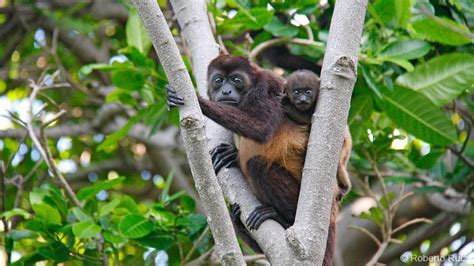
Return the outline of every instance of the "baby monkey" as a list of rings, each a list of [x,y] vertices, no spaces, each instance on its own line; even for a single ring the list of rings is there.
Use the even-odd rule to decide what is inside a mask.
[[[320,89],[320,79],[316,74],[308,70],[299,70],[292,73],[286,77],[285,94],[281,101],[286,117],[298,124],[311,126],[311,122],[312,114],[314,113]],[[351,184],[347,170],[347,166],[352,148],[352,139],[347,125],[344,134],[344,140],[338,165],[337,176],[339,191],[337,194],[337,200],[341,199],[351,188]]]

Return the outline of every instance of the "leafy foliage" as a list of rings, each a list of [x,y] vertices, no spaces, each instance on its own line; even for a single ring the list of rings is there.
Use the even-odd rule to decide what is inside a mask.
[[[128,16],[95,13],[88,1],[79,1],[75,4],[38,4],[34,1],[17,1],[15,10],[28,10],[36,21],[25,17],[0,43],[0,103],[8,112],[0,111],[0,119],[7,115],[11,120],[0,120],[0,130],[21,128],[30,91],[27,80],[49,75],[56,69],[61,69],[61,80],[72,84],[72,88],[44,89],[32,109],[48,104],[41,116],[49,117],[59,109],[67,110],[66,115],[46,128],[46,132],[71,127],[79,130],[73,134],[56,137],[48,136],[47,144],[56,163],[70,166],[61,169],[83,206],[74,205],[40,157],[37,149],[28,138],[6,136],[0,139],[0,159],[6,167],[3,182],[6,187],[1,218],[13,227],[2,233],[2,244],[8,254],[21,254],[12,265],[31,265],[39,262],[93,265],[102,265],[105,259],[114,265],[154,265],[166,254],[169,265],[180,265],[205,254],[213,246],[211,234],[203,234],[207,223],[193,198],[173,186],[174,172],[189,175],[179,143],[155,145],[150,139],[180,123],[176,111],[166,112],[164,85],[168,82],[136,11],[124,0],[117,4]],[[462,152],[468,159],[474,157],[474,146],[470,134],[474,109],[472,91],[474,83],[473,6],[469,0],[430,1],[392,0],[375,0],[369,2],[360,51],[358,80],[354,89],[348,121],[354,143],[351,159],[351,178],[367,177],[369,185],[375,183],[375,168],[383,172],[385,185],[413,187],[415,192],[421,194],[456,191],[456,195],[466,196],[472,188],[472,169],[460,160],[454,161],[449,149]],[[288,73],[299,68],[310,68],[318,73],[323,59],[334,3],[309,0],[279,1],[249,0],[211,0],[208,9],[214,18],[216,34],[231,54],[247,56],[257,46],[275,38],[284,39],[282,46],[267,48],[256,63],[263,67]],[[400,196],[392,191],[377,198],[377,204],[359,216],[376,224],[382,230],[386,228],[389,210]],[[10,13],[8,0],[0,16],[1,37],[18,16]],[[124,107],[119,112],[97,123],[93,122],[106,104]],[[355,187],[343,204],[350,204],[365,192]],[[319,45],[290,44],[292,38],[311,39]],[[77,47],[84,43],[94,51],[86,57]],[[173,34],[180,40],[179,29],[175,23],[170,23]],[[435,185],[417,177],[421,174],[433,178]],[[160,6],[170,12],[166,1],[159,0]],[[183,59],[189,68],[189,58],[183,52]],[[110,127],[116,120],[121,122],[119,127]],[[132,131],[138,127],[146,130]],[[460,217],[461,224],[468,223]]]

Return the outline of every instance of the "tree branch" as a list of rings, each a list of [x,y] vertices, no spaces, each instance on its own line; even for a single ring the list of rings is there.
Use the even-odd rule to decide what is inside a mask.
[[[198,192],[203,203],[216,244],[216,248],[223,264],[234,265],[244,265],[245,262],[237,241],[221,190],[214,172],[207,146],[204,129],[204,119],[199,107],[191,80],[163,15],[156,1],[152,0],[134,0],[133,2],[143,22],[171,84],[185,100],[185,105],[179,108],[181,130],[190,166]]]
[[[343,139],[343,133],[345,129],[350,104],[350,100],[357,73],[356,69],[360,42],[366,10],[367,0],[352,1],[346,0],[340,0],[336,2],[329,33],[328,41],[321,74],[321,88],[316,109],[312,121],[317,127],[312,126],[308,146],[296,215],[295,224],[289,228],[287,234],[289,242],[296,254],[301,257],[316,265],[321,265],[325,252],[329,221],[334,191],[336,184],[336,170]]]
[[[286,44],[296,44],[308,46],[314,45],[312,46],[324,47],[324,43],[313,41],[315,40],[310,40],[298,38],[276,38],[261,43],[254,48],[250,53],[248,57],[251,62],[255,62],[258,56],[265,50],[271,47],[278,46]]]
[[[207,97],[207,67],[212,59],[214,59],[218,54],[219,45],[215,42],[208,19],[207,18],[205,1],[201,0],[197,1],[173,0],[171,2],[181,28],[183,36],[186,39],[192,55],[193,72],[196,79],[199,93],[203,97]],[[238,168],[224,169],[218,173],[218,179],[224,193],[229,202],[239,204],[242,212],[241,219],[244,224],[246,218],[256,207],[261,205],[253,193],[248,183]],[[279,224],[272,220],[268,220],[261,225],[259,230],[250,232],[252,236],[257,242],[267,256],[271,263],[276,264],[289,264],[296,260],[291,254],[286,242],[284,228]],[[209,119],[205,119],[209,150],[221,143],[233,143],[233,134]]]

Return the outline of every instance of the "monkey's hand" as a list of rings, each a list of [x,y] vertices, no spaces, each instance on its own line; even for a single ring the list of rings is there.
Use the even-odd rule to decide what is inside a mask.
[[[180,96],[178,94],[174,88],[169,84],[165,85],[165,86],[167,93],[167,109],[170,110],[170,108],[176,107],[184,105],[184,99]]]
[[[256,207],[248,217],[246,221],[247,227],[251,230],[258,230],[258,229],[263,222],[269,219],[275,220],[276,221],[281,224],[284,228],[289,228],[287,227],[292,226],[286,222],[276,210],[276,209],[271,206],[258,206],[260,207]]]
[[[238,167],[238,151],[234,145],[226,143],[222,143],[217,146],[211,151],[211,157],[214,169],[216,174],[224,167],[228,168],[233,167]]]
[[[241,239],[245,242],[257,253],[263,253],[257,242],[253,239],[249,232],[245,227],[241,221],[240,218],[241,214],[241,210],[239,204],[235,203],[230,205],[230,216],[234,225],[235,228]]]

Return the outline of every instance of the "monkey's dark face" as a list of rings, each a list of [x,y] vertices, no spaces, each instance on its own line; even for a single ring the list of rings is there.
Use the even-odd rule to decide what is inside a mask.
[[[302,88],[295,88],[291,91],[289,96],[293,103],[296,108],[300,111],[306,111],[310,109],[315,101],[316,96],[313,89],[304,87]]]
[[[209,96],[212,101],[221,102],[227,104],[236,105],[240,103],[243,94],[246,93],[249,87],[249,81],[244,72],[234,71],[228,73],[217,71],[210,75],[210,77],[208,81],[209,85]]]

